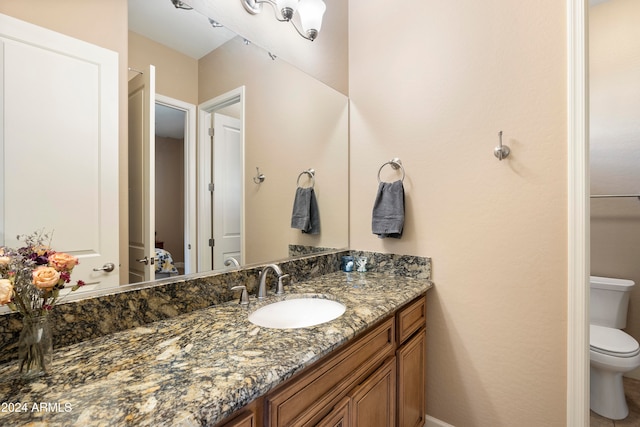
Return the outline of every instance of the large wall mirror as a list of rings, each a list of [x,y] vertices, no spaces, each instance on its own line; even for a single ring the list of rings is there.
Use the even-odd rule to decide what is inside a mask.
[[[220,23],[194,9],[175,8],[169,0],[129,0],[130,39],[129,58],[134,74],[155,66],[158,100],[156,111],[155,224],[154,235],[157,249],[169,254],[180,273],[200,272],[235,267],[228,259],[232,257],[242,265],[260,263],[286,258],[300,251],[348,247],[348,170],[348,102],[345,96],[241,36],[231,32]],[[297,186],[306,187],[313,185],[320,216],[320,232],[313,235],[291,227],[292,210]],[[188,120],[180,103],[193,101],[195,91],[199,107],[195,157],[188,160]],[[160,264],[155,271],[162,276],[176,270]],[[174,61],[176,52],[190,57],[177,67]],[[177,69],[190,68],[191,75],[179,76]],[[195,76],[196,86],[183,83]],[[178,101],[177,109],[171,105],[171,98]],[[306,172],[313,169],[313,178]],[[167,76],[180,81],[167,80]]]
[[[230,252],[243,266],[293,257],[299,250],[310,251],[348,247],[348,100],[345,95],[303,72],[255,43],[225,29],[213,25],[208,16],[197,10],[177,9],[171,0],[131,0],[129,5],[148,8],[136,13],[170,39],[181,40],[183,46],[195,46],[220,32],[226,33],[214,50],[192,53],[142,30],[131,28],[129,32],[129,59],[107,51],[108,60],[120,67],[128,66],[135,70],[129,73],[130,82],[151,68],[155,69],[154,113],[159,132],[154,145],[154,209],[153,246],[171,255],[177,270],[165,273],[172,276],[231,268],[215,258],[209,245],[211,231],[220,223],[215,221],[215,203],[211,198],[211,190],[226,193],[239,211],[225,231],[241,235],[240,252]],[[116,233],[117,227],[108,227],[103,231],[77,232],[77,221],[67,217],[68,227],[55,229],[54,249],[67,250],[66,236],[82,237],[85,248],[81,265],[91,277],[101,277],[103,262],[93,261],[93,254],[104,236],[119,234],[121,271],[134,262],[122,248],[127,246],[127,232]],[[291,227],[291,217],[296,187],[313,184],[304,171],[314,169],[313,185],[319,209],[320,229],[319,234],[307,234]],[[208,127],[214,127],[220,117],[234,119],[235,125],[221,125],[228,130],[236,126],[241,144],[235,153],[227,153],[236,164],[235,169],[216,167],[215,136],[208,136]],[[31,140],[44,142],[52,148],[68,135],[57,134],[41,126],[17,126],[15,121],[7,122],[15,130],[35,132]],[[74,125],[87,107],[73,105],[73,97],[59,96],[75,113],[51,116],[52,125],[68,124],[69,131],[82,128]],[[118,167],[101,168],[81,157],[80,150],[73,154],[73,163],[87,165],[73,179],[83,183],[99,169],[116,175]],[[80,199],[81,217],[104,221],[105,204],[91,199]],[[36,65],[26,68],[40,75],[33,77],[43,85],[56,86],[50,66],[37,66],[39,54],[29,58]],[[120,274],[117,270],[109,276],[121,276],[112,284],[86,287],[91,296],[130,282],[126,274]],[[78,72],[91,81],[94,71],[91,61],[78,63]],[[83,91],[77,77],[63,70],[54,77],[74,81],[79,97]],[[15,207],[20,210],[12,217],[25,217],[25,205],[4,203],[5,214]],[[8,245],[13,245],[14,228],[8,226],[0,232]],[[39,220],[31,226],[21,224],[20,231],[26,233],[48,225]],[[16,6],[17,17],[27,23],[31,22],[28,9]],[[15,92],[14,104],[5,104],[5,113],[14,113],[13,107],[26,98]],[[214,175],[221,169],[230,184],[220,187]],[[16,52],[13,38],[3,39],[6,53]],[[120,201],[127,199],[126,179],[120,177]],[[46,36],[46,43],[53,44],[48,52],[57,52],[58,37]],[[195,24],[179,25],[182,17],[191,18],[206,34],[196,31]],[[169,23],[155,17],[159,10],[170,14]],[[69,213],[70,208],[51,206],[49,212]],[[116,124],[107,129],[101,129],[117,140]],[[128,163],[130,177],[139,172],[134,161]],[[110,189],[117,192],[118,178],[112,175]],[[7,133],[4,143],[24,139]],[[16,66],[13,76],[22,77],[25,67]],[[45,86],[33,91],[34,100],[47,90]],[[111,81],[110,98],[117,101],[115,85]],[[11,176],[5,176],[4,189],[12,187]],[[146,195],[141,193],[129,200],[144,200]],[[62,43],[69,43],[69,37],[61,35]],[[182,127],[173,125],[176,116]],[[96,158],[96,150],[88,155]],[[299,37],[294,31],[289,37]],[[136,127],[130,121],[129,130]]]

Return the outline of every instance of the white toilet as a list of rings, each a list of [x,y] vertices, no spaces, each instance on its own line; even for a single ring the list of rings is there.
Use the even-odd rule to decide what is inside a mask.
[[[626,418],[629,412],[624,393],[622,377],[624,373],[640,367],[640,346],[635,339],[621,330],[626,326],[627,312],[630,291],[634,284],[631,280],[591,276],[590,281],[590,406],[593,411],[609,419],[617,420]]]

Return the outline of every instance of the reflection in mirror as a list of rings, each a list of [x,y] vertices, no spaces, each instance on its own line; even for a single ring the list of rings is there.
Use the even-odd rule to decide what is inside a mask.
[[[5,79],[4,83],[14,97],[3,102],[7,121],[4,125],[5,145],[17,140],[25,151],[43,153],[58,146],[56,138],[73,139],[79,144],[72,157],[74,163],[83,167],[58,168],[55,172],[59,179],[63,173],[79,174],[68,180],[87,187],[86,195],[79,196],[77,187],[73,195],[80,201],[80,209],[50,203],[51,210],[11,211],[18,203],[9,203],[11,194],[4,189],[5,238],[43,228],[55,230],[54,249],[71,252],[67,239],[79,239],[83,258],[74,275],[81,279],[81,268],[86,270],[86,295],[94,296],[128,282],[127,231],[126,211],[118,213],[118,206],[127,208],[127,185],[119,182],[118,170],[126,171],[127,150],[118,139],[118,106],[124,109],[124,100],[116,96],[96,97],[92,67],[102,62],[106,63],[108,81],[100,82],[103,93],[118,94],[118,66],[143,71],[153,64],[157,70],[157,102],[182,112],[185,138],[181,143],[185,170],[195,171],[197,158],[211,139],[203,136],[207,132],[196,128],[197,107],[234,90],[244,90],[244,155],[242,159],[242,263],[246,265],[288,258],[292,246],[297,253],[315,248],[342,248],[348,245],[347,199],[348,183],[347,98],[343,95],[240,37],[228,34],[218,45],[223,47],[210,53],[186,54],[133,30],[129,31],[129,59],[118,58],[116,53],[91,45],[103,59],[89,61],[90,67],[79,61],[64,62],[60,73],[53,73],[45,61],[52,51],[64,59],[85,57],[84,53],[64,54],[67,48],[72,52],[77,43],[84,49],[87,43],[64,36],[65,19],[58,19],[57,33],[52,31],[45,41],[50,47],[42,58],[34,54],[28,67],[19,64],[12,76],[34,77],[20,86]],[[156,212],[180,205],[183,218],[177,222],[154,217],[157,227],[151,235],[158,238],[150,247],[164,246],[174,258],[175,275],[224,266],[198,266],[197,245],[209,238],[199,234],[198,192],[208,184],[193,173],[184,173],[180,176],[156,176],[156,189],[165,188],[155,199],[165,202]],[[297,178],[302,170],[315,169],[315,190],[320,211],[321,231],[319,235],[306,235],[290,227],[291,213]],[[208,32],[224,30],[212,27],[208,19],[194,11],[177,10],[166,0],[131,0],[130,4],[147,4],[158,10],[167,2],[172,10],[169,24],[156,19],[153,9],[141,14],[142,18],[185,46],[195,47],[211,36],[193,38],[195,25],[177,34],[178,14],[190,14],[205,23]],[[72,75],[73,95],[54,96],[49,110],[65,112],[63,120],[48,114],[52,125],[69,127],[60,131],[50,126],[30,126],[12,118],[19,116],[30,119],[33,111],[15,109],[16,105],[42,105],[42,94],[68,85]],[[80,219],[88,229],[80,231],[77,215],[64,226],[48,225],[53,213],[80,212]],[[99,261],[91,251],[104,249],[103,237],[109,237],[113,256]],[[109,106],[89,109],[78,101],[88,94],[100,102],[110,102]],[[87,178],[97,171],[105,174],[99,183],[102,189],[96,192]],[[31,20],[29,10],[20,15],[27,25],[37,25],[38,19]],[[103,265],[111,262],[121,266],[108,274],[102,271]],[[266,178],[263,182],[253,182],[257,167]],[[97,119],[91,111],[109,112],[109,117]],[[84,90],[78,75],[85,76],[89,90]],[[23,143],[28,140],[44,146],[30,148]],[[84,125],[99,123],[99,133],[94,127],[85,131]],[[96,195],[113,197],[108,202],[98,201]],[[105,228],[91,226],[93,219],[101,221]],[[17,27],[1,25],[0,38],[8,29]],[[163,168],[175,173],[179,166],[169,165]],[[34,221],[27,221],[35,212],[43,214]],[[4,150],[5,161],[12,163],[9,151]],[[182,237],[173,238],[168,230],[177,231]],[[18,218],[24,222],[10,224],[9,218]],[[83,298],[79,291],[67,300]],[[23,43],[33,52],[34,43]],[[77,72],[71,73],[69,66],[78,66]],[[16,184],[5,178],[7,188]],[[7,239],[5,243],[12,247],[17,243]],[[5,177],[18,176],[5,170]],[[181,148],[172,148],[176,158]],[[168,181],[178,186],[170,191]],[[139,73],[130,71],[129,80]],[[113,162],[99,165],[96,160]],[[64,159],[66,153],[53,153]],[[11,44],[19,40],[10,35]],[[101,136],[87,139],[86,135]]]
[[[347,199],[347,165],[348,152],[347,119],[348,105],[346,97],[239,36],[229,37],[229,30],[211,27],[208,18],[195,11],[175,10],[168,0],[130,1],[130,30],[129,67],[142,70],[150,64],[156,66],[156,93],[199,106],[198,142],[192,170],[197,170],[196,188],[197,202],[191,205],[186,195],[195,190],[187,184],[188,176],[183,175],[183,190],[160,191],[169,188],[169,181],[179,185],[178,168],[156,167],[157,171],[171,169],[173,178],[156,176],[156,247],[171,256],[177,272],[167,263],[168,271],[155,270],[159,276],[232,268],[224,263],[231,256],[243,265],[266,262],[289,257],[301,248],[342,248],[348,246]],[[307,235],[290,227],[292,205],[299,173],[310,168],[317,170],[315,191],[319,207],[322,227],[320,235]],[[229,113],[227,104],[225,116],[234,117],[240,122],[234,134],[238,139],[232,152],[242,155],[221,160],[215,148],[223,136],[217,130],[212,138],[203,123],[214,124],[223,112],[214,107],[221,97],[235,91],[245,93],[243,102],[236,104],[235,112]],[[213,37],[221,29],[225,41],[209,51],[188,52],[179,45],[185,43],[190,49]],[[156,14],[167,2],[170,6],[165,12],[172,18],[164,22],[158,16],[150,20],[145,8],[152,8]],[[188,24],[189,31],[174,30],[178,15],[199,22]],[[135,25],[143,15],[147,27],[154,19],[162,31],[158,33]],[[185,200],[183,220],[168,220],[171,204],[174,219],[179,216],[177,199]],[[257,185],[253,179],[257,166],[267,178]],[[226,247],[232,236],[236,240],[235,249]],[[185,165],[189,165],[188,152],[184,149]],[[191,79],[178,74],[186,70]],[[168,155],[179,163],[179,155]],[[170,36],[161,41],[158,34]],[[196,28],[207,31],[197,35]],[[227,167],[234,163],[239,163],[237,168]],[[229,186],[222,184],[226,176]],[[227,124],[220,129],[231,129]],[[178,55],[185,59],[177,62]],[[157,156],[161,149],[156,145]]]
[[[107,90],[90,92],[118,94],[117,67],[144,71],[154,64],[156,71],[156,102],[182,113],[184,140],[174,147],[175,141],[159,141],[156,150],[165,152],[157,162],[163,162],[183,156],[183,169],[176,163],[156,163],[163,175],[154,176],[157,194],[154,210],[168,215],[164,218],[154,216],[156,226],[151,234],[151,250],[164,248],[172,257],[177,271],[168,272],[171,276],[226,267],[213,260],[212,266],[200,261],[199,246],[208,241],[199,222],[201,194],[210,184],[196,174],[202,160],[197,154],[203,145],[212,143],[206,129],[196,127],[197,107],[233,91],[244,90],[244,105],[242,110],[244,154],[241,159],[240,188],[235,193],[242,196],[240,262],[246,266],[290,257],[290,248],[342,248],[348,246],[347,190],[348,140],[348,101],[345,96],[240,37],[227,34],[212,53],[183,53],[163,42],[158,42],[133,27],[129,33],[129,58],[120,58],[112,51],[91,45],[108,59],[108,71],[99,75],[112,77]],[[90,232],[78,232],[77,217],[65,227],[52,227],[40,219],[29,224],[19,224],[18,231],[24,234],[43,227],[56,230],[54,248],[66,252],[68,237],[80,238],[83,249],[106,236],[123,240],[112,242],[114,256],[99,262],[86,250],[79,267],[86,268],[90,295],[128,282],[127,229],[127,212],[116,212],[127,209],[127,185],[118,182],[118,164],[95,165],[101,142],[108,141],[109,159],[126,159],[126,147],[118,146],[118,104],[122,109],[126,100],[111,96],[99,100],[111,102],[110,108],[86,108],[79,101],[96,82],[92,75],[97,60],[70,64],[79,67],[75,75],[64,62],[61,73],[53,73],[40,56],[34,55],[28,67],[17,65],[12,76],[25,77],[24,69],[33,71],[34,81],[19,85],[3,80],[13,98],[4,100],[5,117],[33,117],[29,109],[18,111],[13,107],[28,104],[26,95],[33,96],[35,106],[43,93],[52,93],[52,88],[70,87],[76,91],[53,97],[58,102],[48,110],[64,112],[61,117],[49,115],[53,126],[68,126],[64,132],[48,126],[23,126],[17,119],[5,122],[5,142],[29,140],[55,148],[57,138],[75,138],[79,144],[73,155],[73,162],[88,169],[75,182],[90,184],[87,178],[97,171],[105,172],[110,179],[100,181],[109,191],[87,191],[88,196],[77,197],[82,202],[80,210],[50,203],[51,212],[82,212],[83,220],[96,219],[105,222],[105,230],[91,227]],[[141,4],[150,6],[141,15],[143,20],[186,46],[195,47],[225,28],[213,28],[208,19],[197,12],[175,9],[169,0],[130,0],[129,5]],[[307,169],[315,169],[315,191],[320,212],[321,232],[317,235],[304,234],[290,227],[292,207],[298,174]],[[60,53],[76,44],[68,36],[47,36],[48,52]],[[196,25],[178,28],[180,14],[196,18],[207,28],[208,36],[195,37]],[[20,203],[9,203],[5,192],[5,218],[27,217],[10,211]],[[81,119],[92,111],[109,112],[111,120]],[[166,5],[170,8],[170,23],[163,22],[154,14]],[[121,267],[108,274],[100,270],[105,262],[112,262]],[[90,198],[99,194],[115,196],[105,204]],[[263,182],[255,183],[256,167],[267,177]],[[27,23],[32,21],[26,9],[18,16]],[[104,218],[122,218],[119,228]],[[67,167],[55,171],[80,173],[77,168]],[[11,174],[6,174],[5,188],[12,187]],[[103,126],[84,132],[84,124]],[[97,277],[114,279],[108,284],[93,279]],[[64,58],[81,58],[84,54],[72,54]],[[8,236],[16,236],[12,228],[6,228]],[[87,134],[101,136],[92,139],[89,146]],[[60,18],[57,30],[68,21]],[[133,11],[129,24],[137,22]],[[4,150],[5,161],[9,161],[9,152]],[[43,147],[30,149],[41,154]],[[130,71],[129,79],[140,73]],[[9,27],[1,26],[0,36]],[[68,300],[81,297],[80,291]],[[165,134],[164,139],[180,139]],[[17,39],[9,37],[13,46]],[[76,41],[85,48],[87,43]]]

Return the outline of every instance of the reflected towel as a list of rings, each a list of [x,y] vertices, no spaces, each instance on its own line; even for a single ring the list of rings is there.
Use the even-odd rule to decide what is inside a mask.
[[[302,188],[298,187],[295,196],[291,221],[291,228],[301,229],[303,233],[314,234],[319,234],[320,230],[319,212],[315,194],[313,188]]]
[[[372,222],[372,228],[373,234],[377,234],[379,238],[391,237],[394,238],[401,238],[403,230],[404,220],[404,190],[402,181],[400,180],[391,183],[385,182],[380,182],[373,209]]]

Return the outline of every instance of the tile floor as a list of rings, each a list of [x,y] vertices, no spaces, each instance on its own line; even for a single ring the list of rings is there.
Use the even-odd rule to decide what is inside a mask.
[[[627,377],[623,378],[624,382],[625,394],[627,399],[627,403],[629,407],[629,413],[628,417],[622,420],[613,421],[603,417],[591,411],[590,420],[590,427],[636,427],[640,426],[640,380],[636,380]]]

